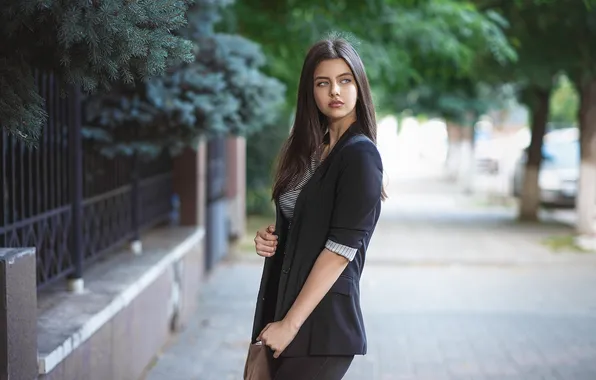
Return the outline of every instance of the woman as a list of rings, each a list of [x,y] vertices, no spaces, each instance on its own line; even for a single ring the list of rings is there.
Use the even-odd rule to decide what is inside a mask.
[[[366,337],[360,305],[359,283],[369,242],[375,228],[385,194],[382,185],[383,171],[381,159],[376,146],[376,120],[369,85],[361,59],[351,45],[342,39],[330,39],[315,44],[307,54],[300,79],[294,128],[282,150],[274,184],[273,195],[277,211],[276,224],[257,232],[255,243],[257,254],[266,257],[255,313],[252,342],[260,341],[271,349],[274,358],[273,379],[278,380],[338,380],[343,378],[355,355],[364,355],[367,349]]]

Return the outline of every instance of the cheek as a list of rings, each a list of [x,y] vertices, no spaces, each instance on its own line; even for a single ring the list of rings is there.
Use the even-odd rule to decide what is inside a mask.
[[[328,96],[325,95],[324,91],[320,91],[322,90],[319,88],[315,88],[314,93],[315,102],[319,108],[323,108],[326,104],[327,99],[328,101]]]
[[[345,100],[355,105],[358,97],[358,90],[356,86],[349,86],[349,88],[347,88],[346,95],[347,95]]]

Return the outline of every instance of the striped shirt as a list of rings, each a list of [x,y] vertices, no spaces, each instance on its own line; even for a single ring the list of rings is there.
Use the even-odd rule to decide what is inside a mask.
[[[297,199],[301,191],[308,182],[316,170],[320,163],[320,162],[317,158],[313,156],[310,165],[302,177],[293,188],[280,195],[279,200],[279,205],[282,212],[291,225],[294,213],[294,210]],[[350,261],[352,261],[357,253],[357,249],[343,245],[328,239],[325,245],[325,248],[344,257]]]

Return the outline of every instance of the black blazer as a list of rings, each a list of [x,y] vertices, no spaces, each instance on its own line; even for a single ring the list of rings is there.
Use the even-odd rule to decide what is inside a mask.
[[[346,355],[365,354],[367,350],[366,335],[361,311],[359,282],[365,261],[366,251],[380,214],[383,170],[381,159],[375,144],[361,133],[356,122],[342,135],[329,155],[317,169],[298,197],[294,211],[294,217],[290,230],[276,200],[276,233],[278,237],[278,247],[275,255],[265,260],[254,319],[252,338],[253,343],[267,323],[283,319],[301,290],[318,256],[325,246],[327,239],[358,249],[357,254],[305,322],[292,342],[281,356],[334,355]]]

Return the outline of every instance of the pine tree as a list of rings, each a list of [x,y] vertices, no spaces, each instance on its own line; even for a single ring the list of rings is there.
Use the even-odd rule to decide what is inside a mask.
[[[51,70],[63,84],[78,86],[87,92],[99,89],[109,89],[112,83],[124,82],[131,83],[140,78],[146,78],[164,73],[167,67],[183,61],[189,62],[193,59],[191,42],[171,33],[187,24],[186,12],[192,0],[4,0],[0,5],[0,60],[0,118],[3,128],[30,142],[35,141],[45,120],[42,98],[37,95],[33,80],[33,73],[37,70]]]
[[[40,96],[36,90],[32,71],[30,66],[19,57],[0,57],[0,124],[4,129],[13,134],[18,138],[30,144],[34,145],[39,136],[42,124],[46,120],[47,116],[44,107],[44,99]]]
[[[197,139],[206,136],[234,134],[239,135],[250,134],[274,120],[276,107],[282,104],[286,91],[280,82],[263,74],[260,70],[265,63],[265,58],[258,45],[240,36],[215,33],[214,28],[224,3],[210,0],[199,0],[189,12],[189,26],[180,32],[182,36],[191,39],[195,44],[195,60],[189,64],[183,64],[173,68],[165,75],[157,76],[145,81],[138,81],[134,87],[121,86],[113,91],[91,97],[86,103],[87,124],[86,130],[105,154],[129,154],[135,152],[148,156],[155,156],[165,148],[175,154],[188,146],[196,146]]]

